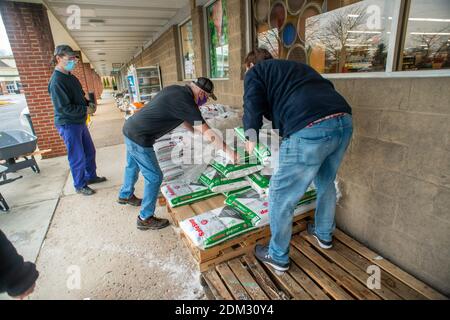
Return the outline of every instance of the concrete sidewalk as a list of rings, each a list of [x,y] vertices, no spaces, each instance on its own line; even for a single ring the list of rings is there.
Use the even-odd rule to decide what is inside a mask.
[[[6,186],[1,190],[13,208],[12,213],[0,215],[0,226],[18,247],[19,252],[34,251],[25,257],[30,261],[37,256],[37,267],[40,272],[36,290],[30,299],[201,299],[205,296],[199,280],[199,274],[190,255],[172,228],[156,231],[141,232],[137,230],[135,224],[140,209],[127,206],[121,206],[116,203],[117,195],[121,184],[125,160],[125,152],[121,130],[124,120],[123,115],[114,105],[113,100],[106,96],[99,106],[98,112],[91,127],[91,132],[97,147],[97,157],[98,173],[107,177],[110,181],[93,187],[99,192],[94,197],[85,197],[75,194],[68,168],[68,164],[65,158],[40,161],[42,172],[40,176],[29,175],[21,181]],[[33,240],[25,241],[30,238],[26,230],[40,229]],[[141,178],[137,186],[137,195],[142,196],[143,184]],[[164,208],[158,208],[157,215],[163,218],[166,214]],[[38,256],[36,249],[40,247],[43,242]]]

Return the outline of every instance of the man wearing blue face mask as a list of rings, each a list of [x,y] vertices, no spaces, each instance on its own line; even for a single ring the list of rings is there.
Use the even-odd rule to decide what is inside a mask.
[[[60,45],[55,48],[54,56],[52,61],[55,65],[55,70],[49,82],[48,89],[54,108],[54,115],[55,125],[67,148],[68,158],[74,182],[74,186],[78,194],[89,196],[95,194],[95,191],[88,185],[104,182],[106,178],[97,176],[95,156],[96,150],[86,124],[87,112],[89,102],[86,98],[80,82],[72,73],[78,61],[78,57],[77,53],[73,51],[71,47],[66,45]]]
[[[127,151],[127,165],[125,169],[124,183],[120,192],[118,202],[125,205],[142,206],[140,214],[137,220],[137,228],[141,230],[155,230],[164,228],[169,225],[169,220],[161,219],[154,216],[157,199],[163,176],[157,160],[153,146],[156,140],[183,124],[192,132],[196,131],[200,133],[209,141],[213,142],[216,148],[224,150],[234,162],[238,162],[238,156],[233,150],[229,149],[223,141],[208,126],[202,116],[199,107],[207,103],[209,98],[217,100],[214,94],[214,86],[211,80],[206,78],[199,78],[198,80],[185,86],[174,85],[164,88],[156,97],[137,113],[127,120],[123,129]],[[144,189],[144,195],[142,201],[134,196],[134,187],[140,171],[144,177],[145,182]]]

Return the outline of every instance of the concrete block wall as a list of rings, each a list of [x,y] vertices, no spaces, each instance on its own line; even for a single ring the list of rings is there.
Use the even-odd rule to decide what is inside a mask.
[[[41,4],[0,1],[0,10],[5,27],[15,59],[34,126],[38,139],[38,145],[41,150],[51,149],[52,151],[44,156],[47,157],[52,157],[64,155],[66,151],[64,144],[56,130],[53,124],[53,106],[48,92],[47,85],[54,69],[50,65],[54,49],[54,44],[46,10]]]
[[[337,88],[347,99],[353,107],[355,132],[353,141],[339,174],[344,196],[337,211],[338,226],[345,231],[409,272],[450,296],[450,89],[450,78],[417,78],[397,79],[347,79],[333,80]]]
[[[159,38],[140,55],[133,60],[132,62],[137,68],[142,67],[159,64],[161,69],[163,86],[167,86],[175,84],[179,82],[179,78],[177,62],[178,57],[176,47],[177,49],[177,35],[176,26],[174,26],[162,34],[160,38]]]

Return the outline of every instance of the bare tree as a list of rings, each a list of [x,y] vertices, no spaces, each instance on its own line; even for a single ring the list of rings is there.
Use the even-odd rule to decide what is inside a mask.
[[[278,29],[269,29],[268,31],[260,33],[258,33],[258,46],[266,48],[274,57],[278,58],[280,53],[279,50],[281,41],[279,35]]]
[[[436,32],[431,32],[413,36],[412,41],[413,45],[419,46],[423,46],[422,49],[423,54],[422,59],[423,63],[427,63],[431,59],[437,56],[441,53],[448,50],[448,37],[446,38],[442,36],[442,33],[446,33],[450,31],[450,27],[446,27]]]
[[[329,60],[336,61],[336,72],[340,72],[344,69],[347,62],[348,51],[347,49],[350,44],[367,44],[367,42],[373,35],[364,32],[366,28],[359,28],[367,22],[367,4],[359,3],[338,10],[332,11],[327,14],[326,19],[322,17],[312,17],[307,20],[306,30],[306,39],[309,46],[320,46],[324,47]]]

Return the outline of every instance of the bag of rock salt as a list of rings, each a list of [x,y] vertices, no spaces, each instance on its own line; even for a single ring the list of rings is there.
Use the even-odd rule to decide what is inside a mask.
[[[172,182],[161,187],[161,191],[163,195],[166,199],[168,204],[173,208],[189,204],[209,198],[217,195],[202,184],[189,183],[181,182]]]
[[[244,188],[249,186],[249,182],[243,178],[233,179],[229,179],[225,178],[218,173],[214,167],[208,167],[204,173],[200,177],[199,182],[203,184],[208,187],[212,191],[216,193],[222,193],[236,190]]]
[[[231,238],[249,231],[255,229],[250,222],[244,219],[239,212],[227,206],[225,206],[185,220],[180,223],[180,227],[188,238],[198,247],[202,249],[206,249],[221,243]]]
[[[269,204],[268,197],[262,197],[254,190],[249,191],[249,192],[233,196],[226,199],[225,203],[231,207],[239,211],[246,219],[250,220],[253,226],[259,228],[268,225],[270,221],[269,214]],[[315,195],[311,196],[303,197],[294,211],[294,216],[306,213],[314,209],[316,205],[315,201],[316,197]]]
[[[260,143],[255,146],[255,148],[253,152],[254,154],[261,163],[265,164],[268,162],[271,155],[270,149],[266,146]],[[247,142],[247,139],[245,133],[244,128],[235,128],[235,132],[236,134],[243,142]]]
[[[259,163],[255,157],[251,157],[247,154],[241,149],[237,149],[240,156],[241,163],[236,164],[232,164],[229,158],[222,150],[218,151],[213,163],[210,165],[213,167],[223,176],[228,179],[233,179],[242,178],[254,173],[261,171],[265,167]]]

